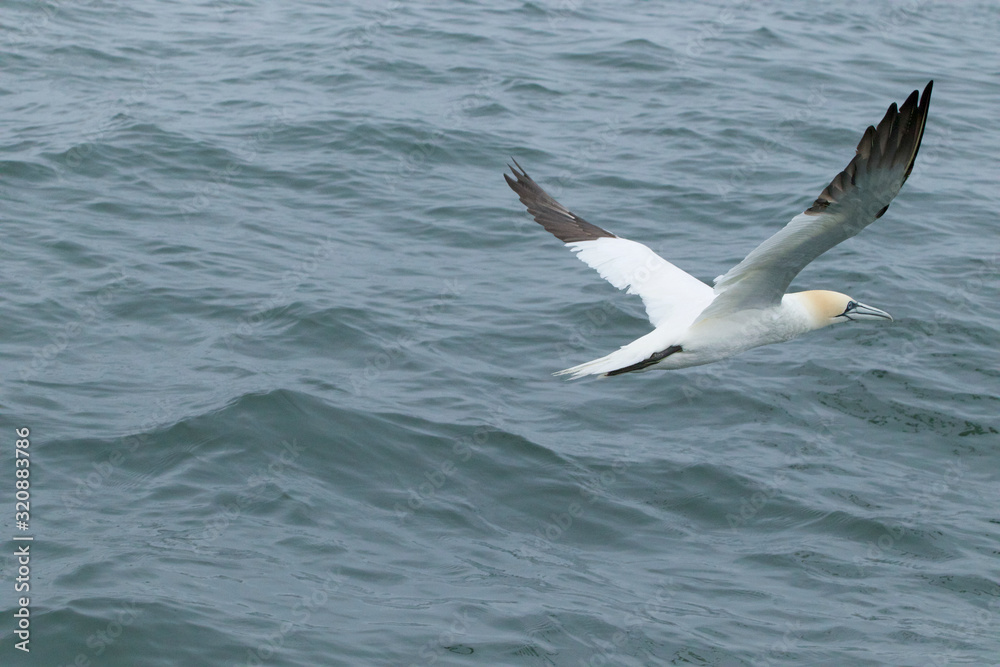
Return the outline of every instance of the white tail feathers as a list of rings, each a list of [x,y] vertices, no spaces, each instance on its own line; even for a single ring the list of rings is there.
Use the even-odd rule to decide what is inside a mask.
[[[609,373],[641,362],[670,346],[670,342],[664,342],[665,336],[663,330],[655,330],[640,338],[603,357],[569,368],[554,373],[555,376],[571,375],[570,379],[577,379],[590,375],[605,375]]]
[[[601,358],[597,359],[569,368],[553,373],[554,376],[572,375],[569,379],[578,379],[590,375],[605,375],[609,372],[625,366],[623,366],[612,360],[618,353],[616,352]]]

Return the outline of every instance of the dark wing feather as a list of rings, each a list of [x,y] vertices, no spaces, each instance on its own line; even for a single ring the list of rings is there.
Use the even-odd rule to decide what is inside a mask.
[[[517,168],[508,165],[516,178],[515,180],[505,173],[504,177],[507,183],[537,222],[547,230],[565,243],[593,240],[599,238],[615,238],[615,235],[582,219],[568,210],[550,196],[534,181],[527,174],[515,160]]]
[[[750,253],[744,260],[715,282],[716,299],[699,319],[704,319],[737,310],[767,307],[778,304],[794,277],[807,265],[824,252],[856,234],[883,215],[911,172],[920,146],[926,123],[933,82],[929,82],[920,96],[914,90],[899,109],[893,103],[876,127],[868,126],[851,161],[828,185],[810,207]]]

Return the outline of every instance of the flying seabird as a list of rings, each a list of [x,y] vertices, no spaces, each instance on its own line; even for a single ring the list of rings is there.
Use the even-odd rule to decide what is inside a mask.
[[[515,160],[511,170],[516,180],[505,173],[504,178],[536,221],[567,245],[582,260],[617,288],[640,296],[655,330],[608,355],[555,373],[579,378],[588,375],[611,376],[654,368],[669,370],[715,362],[759,346],[786,341],[834,323],[863,320],[893,320],[889,314],[839,292],[824,290],[784,293],[793,279],[811,261],[883,216],[911,172],[924,133],[933,80],[919,97],[915,89],[898,110],[894,102],[877,126],[868,126],[850,163],[828,185],[810,207],[750,253],[743,261],[715,280],[713,288],[660,257],[646,246],[613,234],[578,217],[546,193]]]

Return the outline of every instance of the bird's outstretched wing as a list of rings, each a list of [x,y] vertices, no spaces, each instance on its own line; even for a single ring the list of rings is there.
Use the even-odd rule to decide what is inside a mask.
[[[642,299],[651,322],[656,326],[669,323],[675,318],[687,318],[688,325],[714,297],[709,286],[663,259],[645,245],[619,237],[576,216],[547,194],[515,161],[516,167],[510,167],[515,179],[504,173],[505,180],[537,222],[567,245],[583,261],[618,289],[627,289],[627,293],[639,295]]]
[[[844,170],[837,175],[808,209],[755,249],[741,262],[715,281],[715,301],[700,315],[699,320],[741,310],[767,307],[778,304],[792,280],[804,267],[824,252],[856,234],[883,215],[911,172],[923,136],[932,88],[931,80],[918,99],[918,91],[913,91],[900,108],[893,102],[877,127],[869,126],[858,144],[855,156]]]

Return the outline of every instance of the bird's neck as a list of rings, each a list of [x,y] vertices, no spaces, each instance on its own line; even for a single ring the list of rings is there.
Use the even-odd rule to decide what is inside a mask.
[[[812,290],[785,294],[779,307],[783,311],[783,317],[804,327],[803,332],[824,328],[832,323],[831,319],[827,315],[827,301],[839,294],[822,290]]]

